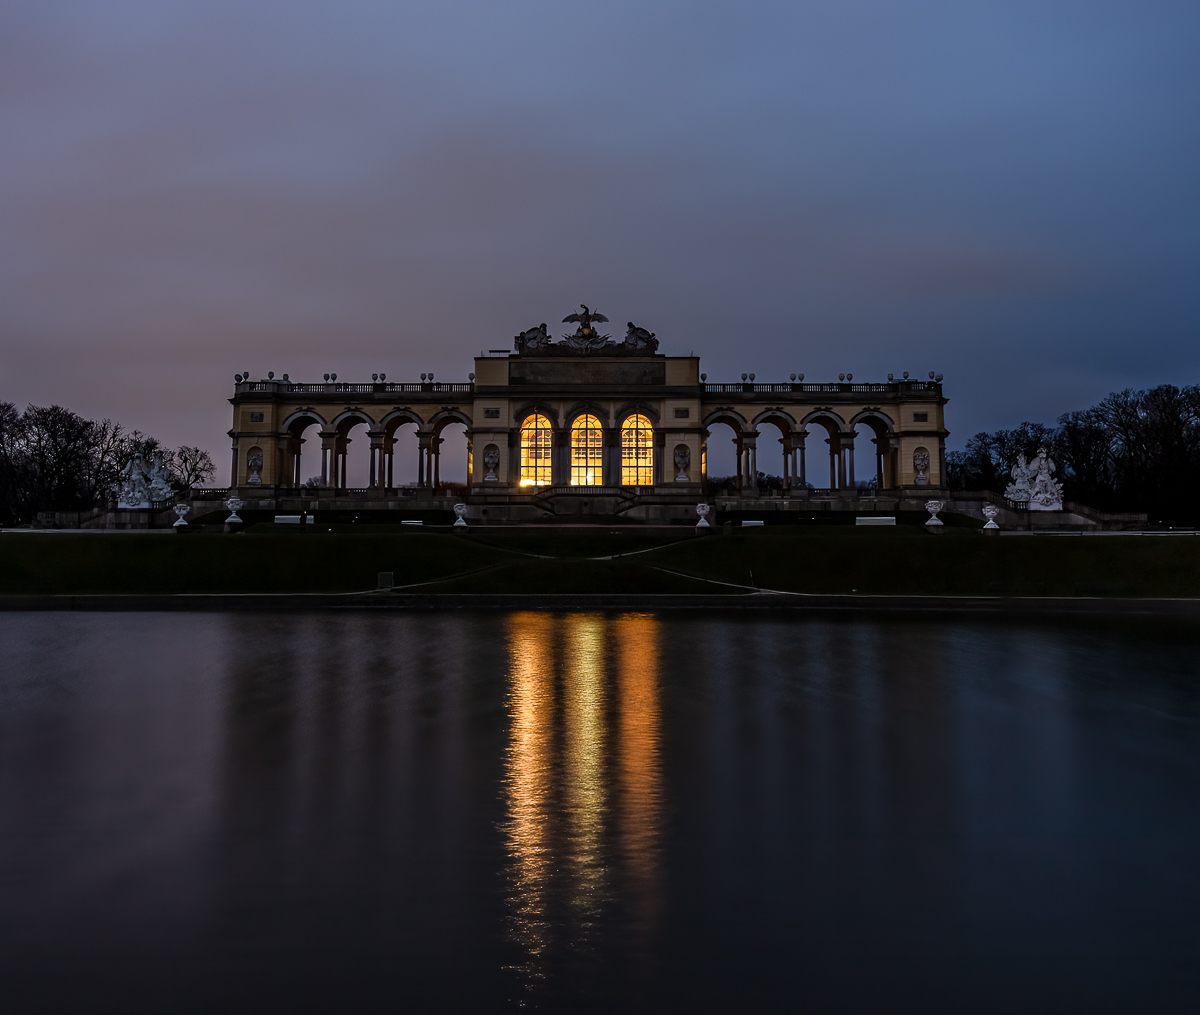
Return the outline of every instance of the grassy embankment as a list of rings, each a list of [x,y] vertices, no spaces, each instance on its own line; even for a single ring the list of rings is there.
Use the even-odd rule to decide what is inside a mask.
[[[185,535],[0,533],[0,594],[30,593],[349,592],[373,590],[379,570],[394,572],[396,586],[437,593],[736,593],[743,587],[826,594],[1174,597],[1200,597],[1200,537],[988,537],[966,528],[949,528],[937,537],[914,526],[875,529],[840,526],[771,526],[696,537],[690,529],[476,529],[463,536],[444,530],[346,527],[330,532],[274,532],[259,527],[238,535],[195,533]]]

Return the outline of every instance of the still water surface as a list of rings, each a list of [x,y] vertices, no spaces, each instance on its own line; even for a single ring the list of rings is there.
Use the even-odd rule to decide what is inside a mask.
[[[1200,632],[950,623],[822,622],[736,617],[572,614],[332,616],[0,613],[0,1001],[6,1011],[657,1011],[1198,1011],[1200,1001]]]

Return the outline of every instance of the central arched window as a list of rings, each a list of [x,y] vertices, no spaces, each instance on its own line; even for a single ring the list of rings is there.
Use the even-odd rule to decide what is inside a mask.
[[[622,486],[652,486],[654,482],[653,475],[653,429],[649,420],[641,414],[630,415],[623,423],[621,432]]]
[[[603,472],[602,463],[603,449],[601,424],[597,418],[591,415],[584,415],[577,418],[571,425],[571,471],[570,484],[576,486],[598,486],[603,484]]]
[[[540,414],[535,414],[525,419],[521,429],[520,486],[544,486],[551,484],[552,440],[552,431],[548,419]]]

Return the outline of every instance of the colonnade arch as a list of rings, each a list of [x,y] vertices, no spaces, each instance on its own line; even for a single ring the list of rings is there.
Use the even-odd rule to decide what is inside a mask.
[[[281,428],[284,435],[280,441],[282,456],[281,479],[282,485],[298,488],[311,479],[322,483],[325,463],[321,444],[313,449],[318,454],[303,456],[303,447],[312,438],[304,435],[314,426],[319,427],[318,436],[323,438],[323,433],[327,428],[327,423],[321,415],[311,410],[300,410],[285,419]],[[305,477],[304,472],[313,470],[311,475]]]
[[[860,449],[857,477],[861,480],[869,475],[874,477],[877,490],[895,486],[898,473],[898,445],[892,420],[879,409],[867,409],[851,418],[849,429],[858,437],[869,433],[869,444],[873,446],[874,468],[869,468],[868,461],[863,461]]]
[[[798,465],[800,480],[818,489],[844,489],[850,484],[849,477],[853,472],[853,465],[848,462],[847,445],[852,446],[852,440],[846,432],[844,421],[836,414],[829,410],[816,410],[800,420],[804,446],[800,451]],[[828,475],[819,465],[821,458],[825,456],[818,453],[820,443],[827,445]]]

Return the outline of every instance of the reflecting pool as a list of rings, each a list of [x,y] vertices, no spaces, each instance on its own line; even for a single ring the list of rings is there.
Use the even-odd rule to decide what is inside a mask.
[[[0,1001],[5,1011],[247,1011],[1196,1011],[1200,987],[1200,631],[1183,628],[806,620],[709,614],[0,614]]]

